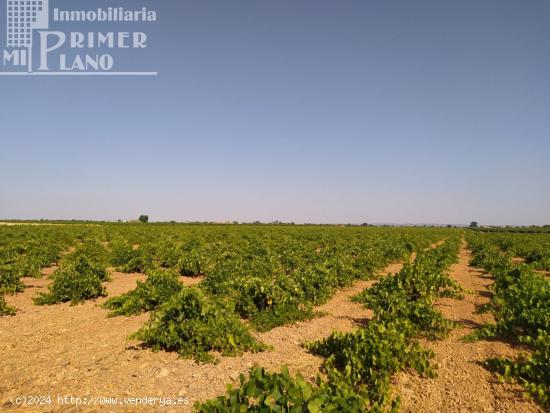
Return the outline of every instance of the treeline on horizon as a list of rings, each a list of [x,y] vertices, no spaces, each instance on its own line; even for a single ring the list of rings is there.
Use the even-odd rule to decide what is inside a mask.
[[[33,219],[24,220],[18,219],[0,219],[0,222],[16,224],[64,224],[87,225],[100,225],[117,224],[130,225],[134,224],[141,225],[216,225],[249,225],[278,226],[309,226],[332,227],[401,227],[466,228],[476,231],[483,232],[504,232],[529,233],[550,232],[550,224],[542,225],[519,226],[503,225],[480,226],[474,227],[466,225],[454,224],[419,224],[365,223],[358,224],[354,223],[301,223],[277,221],[266,222],[256,221],[247,222],[231,221],[224,222],[208,221],[177,221],[173,220],[169,221],[142,222],[138,219],[134,220],[81,220],[77,219],[67,220]]]

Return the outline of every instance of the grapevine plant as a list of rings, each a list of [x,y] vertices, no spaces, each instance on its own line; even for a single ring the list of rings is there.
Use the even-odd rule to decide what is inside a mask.
[[[185,358],[193,358],[197,361],[206,362],[216,360],[210,352],[215,351],[227,356],[233,356],[241,354],[245,351],[257,352],[264,350],[265,346],[259,343],[251,336],[246,327],[235,314],[231,305],[223,300],[208,297],[200,290],[196,288],[184,288],[152,314],[149,323],[132,336],[155,350],[175,351]]]
[[[15,293],[22,292],[24,288],[23,284],[20,280],[20,276],[17,269],[13,266],[6,265],[0,267],[0,294],[3,293],[13,294]]]
[[[166,270],[154,270],[149,273],[146,281],[142,282],[138,281],[135,289],[127,293],[120,296],[111,298],[103,304],[103,307],[112,310],[108,316],[128,316],[140,314],[140,313],[154,310],[167,301],[173,296],[180,292],[183,286],[179,280],[176,273]]]
[[[49,293],[40,293],[34,300],[37,305],[50,305],[65,302],[70,302],[76,304],[91,299],[107,295],[103,284],[108,278],[106,269],[82,255],[78,254],[75,258],[66,260],[61,268],[53,274],[53,283],[48,287]]]
[[[16,311],[14,307],[7,305],[6,301],[2,295],[0,295],[0,316],[11,316],[15,315]]]

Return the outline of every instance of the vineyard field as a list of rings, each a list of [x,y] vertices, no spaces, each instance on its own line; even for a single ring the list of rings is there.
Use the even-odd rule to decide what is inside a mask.
[[[50,406],[14,405],[9,400],[18,395],[39,395],[117,398],[121,403],[81,406],[75,411],[202,412],[268,411],[309,412],[464,411],[541,412],[548,407],[550,300],[549,280],[550,242],[549,233],[485,232],[453,228],[268,225],[67,223],[56,225],[0,225],[0,386],[0,406],[7,411],[74,411],[53,401]],[[126,399],[144,397],[181,401],[179,405],[128,405]]]

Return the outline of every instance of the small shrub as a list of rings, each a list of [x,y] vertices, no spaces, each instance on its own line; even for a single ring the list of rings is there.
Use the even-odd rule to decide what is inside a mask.
[[[319,413],[358,412],[365,411],[366,404],[365,399],[345,386],[339,387],[329,386],[319,381],[315,384],[310,384],[300,375],[291,377],[286,367],[282,367],[281,373],[271,373],[260,367],[255,367],[249,371],[249,377],[245,378],[244,374],[240,374],[240,387],[236,389],[229,387],[227,394],[202,404],[196,402],[195,407],[198,412],[203,413],[263,412],[290,412]]]
[[[128,263],[120,267],[119,266],[119,270],[124,273],[145,273],[151,266],[151,258],[146,256],[146,255],[141,253],[137,250],[138,252],[135,257],[131,259]]]
[[[259,312],[255,313],[251,319],[251,322],[255,330],[262,332],[270,331],[272,329],[279,326],[291,324],[300,321],[306,321],[312,319],[318,315],[312,308],[311,305],[289,304],[282,304],[264,310]]]
[[[305,345],[311,352],[326,358],[322,368],[327,374],[329,382],[335,384],[348,383],[358,392],[366,393],[371,403],[381,406],[389,403],[390,381],[392,375],[406,368],[412,368],[424,375],[432,378],[435,374],[434,369],[430,366],[429,361],[433,356],[433,352],[421,348],[419,344],[411,338],[416,334],[416,327],[407,320],[398,320],[390,322],[371,321],[366,327],[351,333],[334,333],[324,340]]]
[[[116,266],[118,270],[124,273],[134,273],[138,272],[143,273],[147,270],[152,267],[153,257],[151,251],[142,247],[134,249],[131,245],[126,242],[116,241],[112,243],[112,247],[110,260],[112,265]]]
[[[181,256],[178,261],[176,266],[181,275],[188,276],[196,276],[201,274],[200,257],[196,251],[192,250],[190,251],[185,251]]]
[[[157,312],[153,313],[148,324],[131,337],[141,340],[155,350],[176,351],[184,358],[193,358],[198,361],[213,361],[213,356],[207,353],[213,350],[218,351],[227,356],[233,356],[241,354],[245,351],[257,352],[262,350],[266,347],[258,343],[249,333],[247,329],[239,320],[229,305],[221,300],[207,297],[199,290],[195,288],[184,288],[167,302],[161,306]]]
[[[23,256],[15,263],[19,277],[28,277],[39,278],[41,274],[40,273],[42,266],[40,262],[35,257],[31,256]]]
[[[0,295],[0,316],[11,316],[15,315],[16,311],[14,307],[7,305],[3,296]]]
[[[41,274],[41,269],[57,262],[60,257],[60,247],[53,244],[43,244],[33,245],[31,244],[25,251],[21,251],[14,263],[14,265],[20,277],[29,277],[40,278]]]
[[[128,242],[120,240],[116,240],[111,242],[111,248],[110,261],[112,265],[118,267],[127,264],[130,260],[136,256],[136,252]]]
[[[142,312],[154,310],[167,301],[184,287],[173,272],[157,270],[150,273],[146,281],[142,282],[138,281],[135,289],[123,295],[109,299],[102,307],[112,310],[108,316],[117,316],[121,315],[128,316],[140,314]]]
[[[106,296],[106,291],[101,282],[107,279],[107,273],[104,269],[89,261],[85,257],[81,256],[73,262],[68,263],[53,275],[53,283],[48,287],[50,292],[39,294],[35,299],[36,305],[50,305],[65,302],[70,302],[74,304],[102,296]]]
[[[63,262],[62,262],[60,267],[62,271],[69,270],[83,274],[87,274],[95,276],[103,282],[110,279],[105,267],[102,263],[89,258],[84,255],[78,254]]]
[[[24,286],[20,279],[17,268],[10,266],[0,266],[0,294],[3,293],[13,294],[24,290]]]
[[[85,242],[77,247],[76,250],[62,259],[61,267],[65,261],[76,261],[79,257],[83,257],[89,261],[91,261],[103,267],[107,267],[109,262],[109,254],[105,247],[100,243],[94,240],[89,241]]]
[[[522,385],[530,395],[534,397],[543,407],[550,407],[550,335],[546,332],[540,331],[536,340],[522,336],[521,341],[535,349],[531,354],[519,356],[516,360],[503,358],[491,359],[486,360],[484,364],[486,368],[496,373],[503,380],[511,382],[516,382]]]
[[[256,277],[241,277],[235,284],[234,299],[236,303],[236,310],[240,316],[249,319],[256,330],[261,331],[269,331],[275,327],[299,321],[312,319],[315,315],[311,303],[305,302],[299,298],[300,290],[298,283],[290,277],[284,276],[279,276],[269,280]]]

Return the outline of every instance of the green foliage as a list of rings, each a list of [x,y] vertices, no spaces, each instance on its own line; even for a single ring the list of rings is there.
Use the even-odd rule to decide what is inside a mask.
[[[147,223],[149,220],[149,216],[147,215],[140,215],[139,220],[138,218],[139,222],[143,223]]]
[[[490,370],[498,374],[502,380],[521,383],[520,384],[526,389],[527,393],[534,397],[543,407],[550,407],[550,337],[547,331],[540,331],[536,339],[522,337],[522,341],[535,349],[532,354],[524,355],[515,360],[509,359],[490,359],[485,362],[485,366]]]
[[[496,324],[487,323],[474,330],[469,334],[463,337],[462,336],[462,341],[467,342],[475,342],[483,339],[494,338],[497,334]]]
[[[434,371],[428,362],[433,355],[431,351],[425,350],[412,338],[417,330],[410,321],[403,319],[399,319],[392,321],[371,321],[367,326],[352,333],[335,333],[321,341],[307,345],[308,349],[314,353],[326,358],[323,368],[327,375],[329,382],[340,385],[344,383],[352,386],[357,393],[366,394],[368,400],[371,407],[386,405],[391,402],[390,393],[390,380],[392,375],[406,368],[412,368],[425,376],[434,377]]]
[[[197,251],[184,251],[179,257],[176,267],[181,275],[188,276],[196,276],[201,274],[200,255]]]
[[[60,267],[61,272],[69,271],[82,274],[87,276],[89,275],[98,278],[101,282],[109,281],[109,276],[104,266],[101,262],[95,261],[92,256],[90,258],[83,254],[78,253],[68,256],[67,259],[62,261]]]
[[[182,356],[208,361],[213,359],[212,350],[228,355],[264,349],[250,336],[247,325],[262,331],[315,316],[313,307],[328,301],[337,290],[360,279],[372,279],[389,263],[409,257],[413,252],[423,250],[436,241],[459,233],[454,230],[427,228],[398,228],[262,225],[241,225],[110,224],[72,225],[43,228],[9,228],[0,235],[0,265],[14,265],[23,254],[35,249],[29,245],[54,245],[60,252],[75,244],[78,250],[61,258],[59,271],[54,276],[55,297],[48,297],[53,301],[68,299],[71,294],[57,294],[58,290],[80,290],[80,286],[72,285],[68,288],[59,288],[57,277],[70,270],[77,256],[84,256],[100,267],[114,266],[125,272],[143,272],[152,275],[160,268],[184,275],[205,277],[197,288],[184,288],[168,299],[171,289],[165,294],[164,285],[150,278],[128,294],[110,301],[114,313],[127,314],[152,310],[151,319],[135,336],[152,348],[179,352]],[[309,411],[379,411],[397,407],[397,402],[388,397],[383,406],[376,400],[370,400],[368,384],[349,383],[336,364],[330,380],[319,379],[312,387],[313,396],[306,399]],[[430,300],[417,299],[409,303],[416,312],[416,322],[420,324],[421,316],[431,311]],[[384,325],[402,321],[398,318],[378,321]],[[414,348],[413,337],[405,340],[405,345]],[[434,265],[442,264],[441,257],[435,257]],[[241,324],[240,317],[247,319],[249,324]]]
[[[494,258],[493,263],[498,263],[498,255],[502,256],[499,265],[505,264],[504,261],[514,257],[519,257],[524,259],[526,263],[539,270],[550,270],[550,234],[546,233],[516,233],[497,232],[486,234],[473,233],[469,234],[469,242],[474,252],[474,259],[481,261],[488,261],[484,255],[492,254]],[[492,267],[487,265],[479,265],[488,271],[492,271]]]
[[[132,336],[156,350],[176,351],[184,358],[193,358],[198,361],[212,361],[213,357],[209,352],[213,350],[218,351],[223,355],[232,356],[241,354],[245,351],[257,352],[262,350],[266,347],[258,343],[250,334],[234,313],[232,307],[221,300],[205,296],[198,288],[184,288],[167,302],[161,306],[157,312],[152,313],[151,319],[147,325]]]
[[[119,271],[126,273],[143,273],[153,268],[153,262],[152,253],[149,248],[143,247],[136,248],[126,241],[117,240],[111,244],[111,255],[110,260],[111,264],[117,267]]]
[[[12,265],[16,268],[19,276],[22,277],[40,277],[40,273],[41,269],[50,265],[58,261],[60,257],[60,246],[53,244],[44,244],[32,242],[23,247],[23,249]]]
[[[493,273],[495,280],[493,287],[495,294],[492,299],[493,312],[497,321],[497,331],[502,334],[530,337],[535,341],[539,331],[550,331],[550,282],[540,275],[535,273],[527,266],[521,265],[511,267],[507,269]]]
[[[120,271],[126,273],[144,273],[150,268],[150,264],[151,260],[144,251],[136,250],[135,256],[127,263],[119,268]]]
[[[312,413],[321,413],[356,412],[365,411],[366,406],[364,398],[345,387],[335,388],[319,381],[315,384],[310,384],[300,375],[291,377],[286,367],[282,367],[281,373],[270,373],[260,367],[254,367],[249,372],[248,378],[241,374],[240,379],[240,387],[234,390],[230,385],[226,395],[207,402],[203,404],[195,403],[196,410],[201,413],[267,412]]]
[[[14,307],[7,305],[3,296],[1,294],[0,297],[0,316],[12,316],[16,314],[16,310]]]
[[[542,275],[534,272],[531,266],[523,264],[513,265],[508,254],[502,253],[501,248],[510,251],[515,248],[515,244],[509,237],[505,238],[476,234],[468,237],[474,253],[474,260],[491,272],[494,279],[492,287],[494,293],[489,304],[484,309],[492,312],[496,320],[495,324],[483,326],[465,339],[470,340],[504,337],[520,341],[531,352],[516,359],[489,359],[484,363],[487,368],[497,373],[502,380],[515,381],[523,385],[528,393],[545,406],[549,406],[550,366],[550,338],[548,334],[550,330],[550,282]],[[498,256],[505,258],[499,262]]]
[[[353,301],[361,303],[367,308],[373,310],[376,320],[396,320],[405,319],[410,321],[419,332],[431,338],[442,338],[454,327],[454,323],[443,318],[440,312],[433,307],[433,301],[440,297],[462,298],[462,288],[445,274],[444,269],[456,260],[458,249],[458,242],[454,240],[446,243],[436,249],[420,253],[414,263],[406,264],[398,274],[386,276],[371,288],[354,297]]]
[[[20,279],[18,271],[14,266],[9,265],[0,266],[0,294],[5,293],[12,294],[24,291],[24,286]]]
[[[314,312],[310,306],[290,304],[282,304],[256,313],[251,320],[255,330],[262,332],[268,331],[278,326],[294,323],[300,321],[305,321],[313,319],[318,313]]]
[[[486,269],[484,270],[488,271],[499,268],[506,268],[510,266],[512,261],[510,256],[500,250],[497,246],[482,242],[472,242],[470,239],[470,247],[472,250],[473,255],[469,264],[474,267]]]
[[[326,236],[320,231],[303,238],[292,238],[287,233],[283,239],[274,241],[272,234],[266,239],[251,237],[249,233],[233,243],[240,246],[239,251],[234,250],[234,245],[224,244],[223,249],[217,244],[210,254],[202,254],[197,251],[203,244],[184,249],[184,256],[191,251],[198,257],[192,260],[200,262],[200,271],[207,277],[200,286],[213,295],[228,297],[236,303],[236,309],[240,316],[249,320],[256,329],[265,331],[277,326],[311,318],[314,314],[311,308],[328,300],[338,288],[352,284],[355,280],[372,278],[377,271],[390,262],[401,258],[420,246],[424,248],[436,239],[413,237],[401,233],[399,237],[361,237],[362,232],[371,229],[357,228],[358,232],[332,234],[328,230]]]
[[[120,239],[115,239],[110,244],[111,249],[110,260],[111,264],[117,267],[127,264],[130,260],[136,256],[135,250],[132,247],[127,241]]]
[[[110,298],[102,307],[112,310],[108,316],[117,316],[121,315],[128,316],[140,314],[142,312],[151,311],[156,309],[162,304],[166,302],[173,296],[180,292],[183,286],[174,272],[168,271],[156,270],[149,273],[146,281],[142,282],[138,281],[135,289],[127,293],[117,297]]]
[[[363,398],[364,410],[377,412],[397,408],[399,401],[391,396],[390,386],[392,374],[410,367],[423,375],[432,377],[435,373],[429,362],[433,356],[433,352],[421,348],[415,338],[419,333],[434,338],[444,336],[454,324],[445,319],[432,305],[434,299],[438,297],[461,298],[461,288],[444,273],[445,269],[456,261],[460,241],[454,237],[435,249],[420,253],[414,263],[406,265],[397,275],[384,277],[376,284],[355,297],[355,301],[360,302],[374,311],[374,319],[363,328],[351,333],[334,333],[324,340],[305,345],[312,352],[326,358],[323,367],[327,377],[326,386],[334,388],[347,388],[357,397]]]
[[[74,252],[67,255],[61,259],[60,266],[63,266],[65,262],[72,262],[76,261],[81,258],[86,261],[90,261],[96,263],[98,266],[107,267],[109,263],[109,254],[105,247],[100,243],[95,240],[89,240],[77,246]]]
[[[240,282],[236,285],[236,311],[243,317],[250,319],[255,328],[260,331],[267,331],[277,326],[297,321],[310,319],[314,316],[311,306],[301,304],[299,300],[299,286],[290,284],[296,284],[294,280],[287,277],[278,277],[267,281],[258,277],[243,277]]]
[[[72,261],[67,261],[62,268],[54,273],[52,283],[48,288],[50,292],[39,294],[34,300],[37,305],[50,305],[65,302],[70,302],[74,304],[102,296],[106,296],[106,292],[102,284],[107,278],[107,274],[104,268],[90,261],[83,256],[78,256]]]

